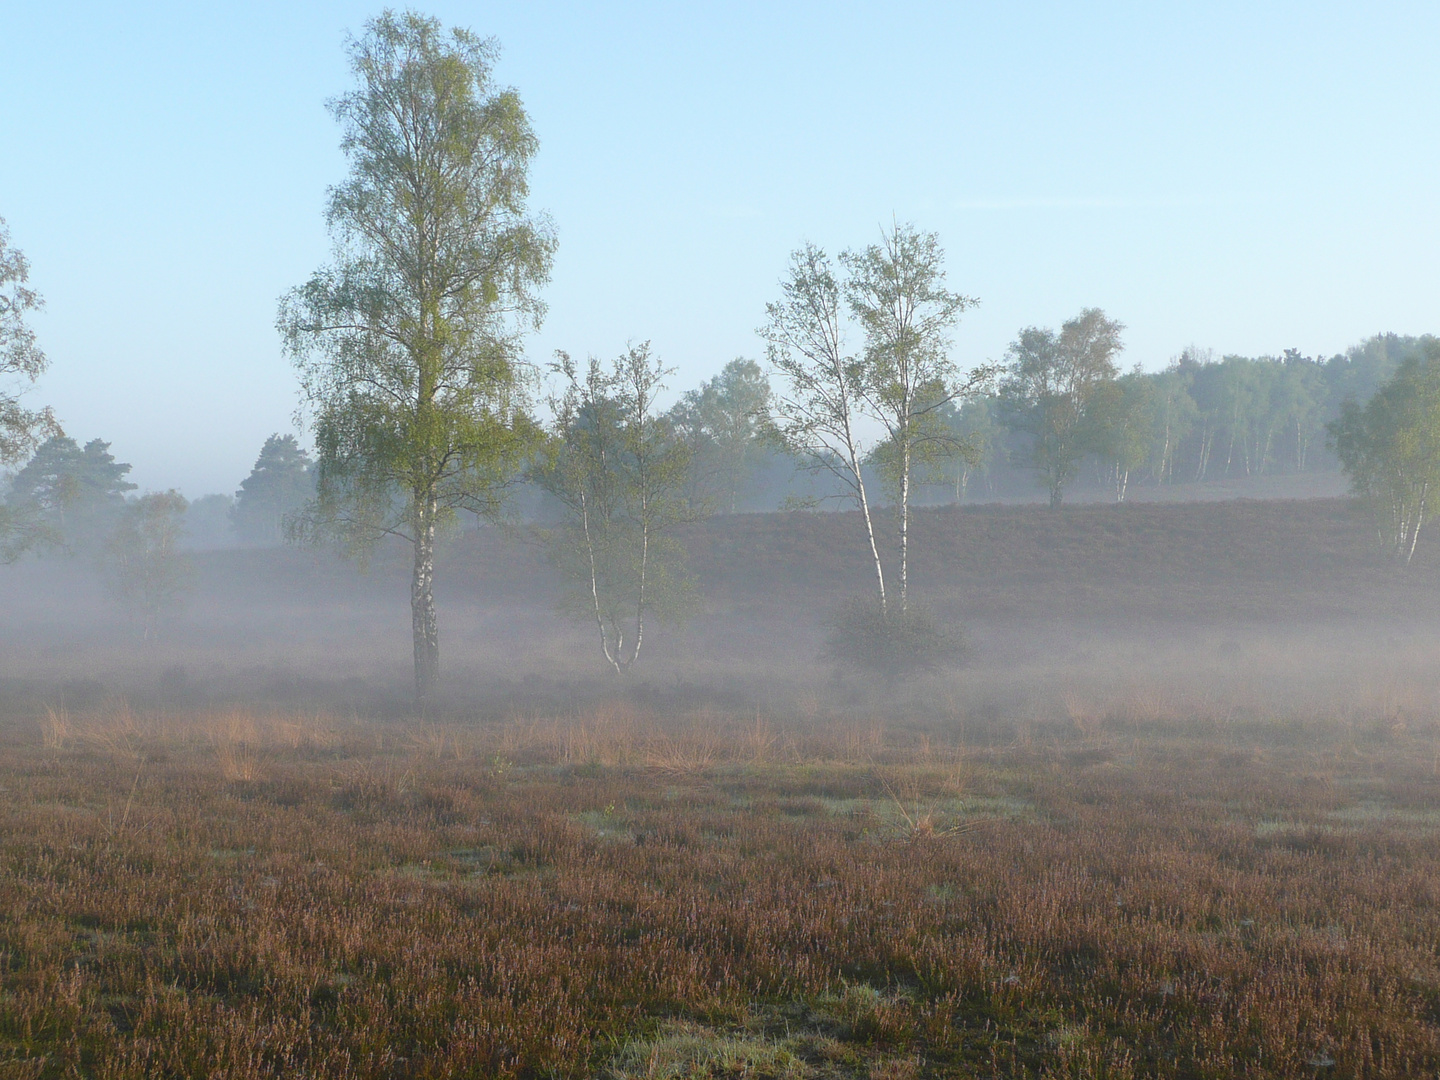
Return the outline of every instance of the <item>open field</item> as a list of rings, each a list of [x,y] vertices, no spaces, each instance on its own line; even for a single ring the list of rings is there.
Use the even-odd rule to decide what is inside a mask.
[[[620,703],[572,716],[483,724],[383,723],[307,713],[138,714],[120,704],[6,728],[0,777],[0,1069],[6,1077],[295,1076],[919,1077],[924,1076],[1424,1076],[1440,1067],[1440,732],[1434,717],[1252,722],[1147,714],[1142,699],[1012,730],[963,729],[961,715],[879,724],[695,712],[660,716]]]
[[[637,679],[599,678],[587,629],[560,619],[545,568],[521,540],[494,531],[457,537],[439,568],[447,685],[424,718],[409,712],[404,564],[384,553],[366,576],[322,553],[232,550],[199,557],[199,595],[157,641],[141,643],[78,564],[54,560],[4,570],[0,666],[0,1077],[376,1077],[1415,1077],[1440,1073],[1440,574],[1429,551],[1402,573],[1373,556],[1366,522],[1344,501],[925,511],[917,520],[916,588],[972,642],[969,664],[892,690],[837,676],[817,660],[823,619],[865,569],[844,516],[742,515],[711,521],[689,538],[707,607],[688,627],[661,634]]]

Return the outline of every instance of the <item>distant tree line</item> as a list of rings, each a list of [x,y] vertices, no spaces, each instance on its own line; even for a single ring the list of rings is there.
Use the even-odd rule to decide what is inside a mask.
[[[1017,491],[1027,467],[1057,503],[1071,484],[1106,488],[1121,502],[1133,484],[1174,485],[1245,477],[1336,471],[1341,464],[1327,444],[1327,425],[1340,418],[1348,402],[1364,403],[1408,360],[1422,355],[1434,339],[1382,334],[1329,358],[1308,357],[1292,349],[1279,356],[1214,358],[1208,351],[1188,348],[1159,372],[1118,371],[1120,326],[1092,309],[1066,324],[1058,334],[1027,328],[1010,348],[1007,375],[994,394],[965,401],[949,419],[984,446],[979,465],[953,466],[947,476],[960,496],[971,490],[981,499]]]
[[[1362,406],[1405,365],[1429,355],[1436,338],[1380,334],[1328,359],[1306,356],[1293,349],[1276,356],[1216,358],[1205,350],[1186,348],[1160,371],[1121,370],[1123,325],[1091,308],[1057,330],[1024,329],[979,391],[946,398],[926,414],[926,432],[912,447],[912,497],[923,503],[987,501],[1041,492],[1056,504],[1072,489],[1101,492],[1121,503],[1136,486],[1175,486],[1252,477],[1339,472],[1343,464],[1327,433],[1350,404]],[[690,453],[689,496],[709,513],[769,511],[848,500],[858,478],[869,484],[865,500],[878,506],[900,502],[900,488],[889,479],[896,448],[877,419],[861,416],[858,402],[852,402],[856,458],[839,442],[818,447],[781,436],[788,408],[771,381],[786,378],[782,354],[772,351],[768,368],[744,358],[729,362],[718,376],[685,393],[665,416]],[[813,436],[817,419],[812,412],[806,422]]]

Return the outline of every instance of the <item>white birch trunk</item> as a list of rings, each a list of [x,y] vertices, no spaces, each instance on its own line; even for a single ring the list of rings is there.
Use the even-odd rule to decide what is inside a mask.
[[[910,482],[911,452],[907,423],[904,435],[902,456],[900,545],[900,601],[902,614],[908,611],[908,502]]]
[[[1408,566],[1413,557],[1423,522],[1428,491],[1428,484],[1422,485],[1421,492],[1416,512],[1416,518],[1411,535],[1408,549],[1405,560]]]
[[[417,702],[424,705],[438,676],[439,659],[438,624],[433,596],[434,554],[437,509],[433,495],[428,492],[416,492],[417,510],[413,545],[414,559],[411,594],[412,612],[412,629]]]

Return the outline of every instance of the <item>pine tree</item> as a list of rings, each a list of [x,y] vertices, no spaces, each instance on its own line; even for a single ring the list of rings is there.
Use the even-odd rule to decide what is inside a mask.
[[[300,511],[313,496],[315,489],[313,463],[292,434],[282,436],[276,433],[266,440],[250,474],[240,485],[230,516],[237,535],[246,542],[261,545],[275,545],[283,540],[286,517]]]
[[[7,497],[7,507],[33,517],[54,533],[72,552],[97,550],[125,506],[125,493],[137,487],[125,478],[132,466],[115,460],[108,442],[94,438],[82,448],[69,436],[53,436],[41,445],[28,463],[16,474]]]

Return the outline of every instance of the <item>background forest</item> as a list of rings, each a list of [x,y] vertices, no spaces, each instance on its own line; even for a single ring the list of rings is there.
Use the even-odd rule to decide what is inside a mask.
[[[1133,498],[1139,489],[1162,487],[1182,497],[1208,481],[1305,475],[1340,477],[1341,467],[1325,427],[1340,417],[1347,400],[1363,406],[1407,359],[1420,359],[1433,338],[1384,333],[1325,359],[1286,350],[1279,356],[1214,356],[1206,350],[1189,347],[1161,371],[1134,370],[1100,379],[1090,390],[1092,409],[1070,493],[1088,501]],[[796,469],[800,462],[772,438],[769,425],[772,388],[764,367],[740,358],[699,386],[684,392],[665,415],[690,449],[689,490],[711,513],[764,512],[802,505],[824,508],[831,491],[822,477]],[[929,504],[1029,501],[1046,497],[1033,464],[1034,436],[1015,415],[1014,401],[999,389],[941,409],[946,424],[972,453],[948,455],[921,471],[917,502]],[[11,509],[30,508],[62,534],[73,551],[84,551],[102,542],[133,485],[125,479],[130,467],[116,459],[108,442],[55,436],[10,478],[4,497]],[[314,494],[314,461],[293,434],[267,438],[250,473],[232,493],[207,494],[190,502],[184,520],[188,547],[275,546],[284,542],[284,516],[297,512]],[[511,494],[511,511],[523,519],[544,520],[555,512],[541,486],[525,483]]]

